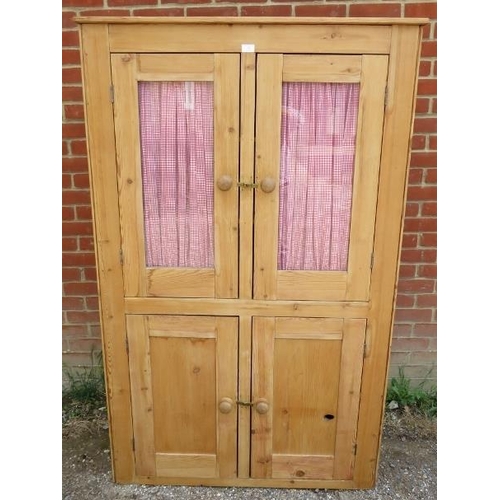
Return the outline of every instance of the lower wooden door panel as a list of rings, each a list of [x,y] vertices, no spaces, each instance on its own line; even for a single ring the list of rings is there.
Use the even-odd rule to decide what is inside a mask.
[[[178,316],[149,316],[129,315],[127,321],[134,443],[136,476],[176,478],[236,478],[237,457],[237,411],[233,408],[228,412],[219,410],[219,403],[226,398],[235,398],[237,388],[238,318]]]
[[[344,480],[352,479],[356,449],[356,436],[366,323],[365,319],[258,317],[253,320],[252,388],[254,405],[252,411],[251,478]],[[256,402],[261,403],[260,412]]]

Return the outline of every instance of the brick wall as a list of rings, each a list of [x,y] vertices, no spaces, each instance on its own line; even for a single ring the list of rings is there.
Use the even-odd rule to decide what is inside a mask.
[[[436,1],[340,1],[238,0],[234,1],[212,0],[62,0],[62,88],[63,110],[62,139],[62,201],[63,347],[63,363],[76,366],[90,364],[90,351],[100,348],[100,335],[95,262],[94,255],[82,96],[78,30],[72,19],[75,15],[104,15],[133,16],[149,15],[172,16],[253,16],[422,17],[429,17],[432,21],[425,29],[422,48],[410,169],[408,200],[406,210],[391,365],[391,374],[397,373],[397,366],[404,366],[406,375],[418,382],[431,371],[431,378],[435,378],[436,348],[436,160],[437,67],[436,54],[437,48]]]

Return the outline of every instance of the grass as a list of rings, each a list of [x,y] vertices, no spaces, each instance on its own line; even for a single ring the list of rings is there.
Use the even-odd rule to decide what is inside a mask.
[[[396,408],[406,412],[410,411],[419,414],[428,418],[437,418],[437,389],[434,385],[428,386],[426,379],[421,383],[416,386],[412,386],[411,381],[404,375],[404,368],[399,368],[398,376],[391,379],[387,390],[386,401],[389,409]]]

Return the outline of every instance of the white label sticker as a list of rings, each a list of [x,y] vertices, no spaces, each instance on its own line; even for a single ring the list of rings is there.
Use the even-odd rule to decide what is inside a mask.
[[[242,44],[241,47],[241,52],[244,53],[251,53],[255,52],[255,44]]]

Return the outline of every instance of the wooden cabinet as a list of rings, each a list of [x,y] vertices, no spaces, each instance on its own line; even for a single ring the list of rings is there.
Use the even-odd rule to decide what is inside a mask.
[[[365,488],[375,485],[399,256],[416,77],[422,24],[426,21],[394,19],[80,18],[86,115],[100,301],[114,476],[117,482],[328,488]]]

